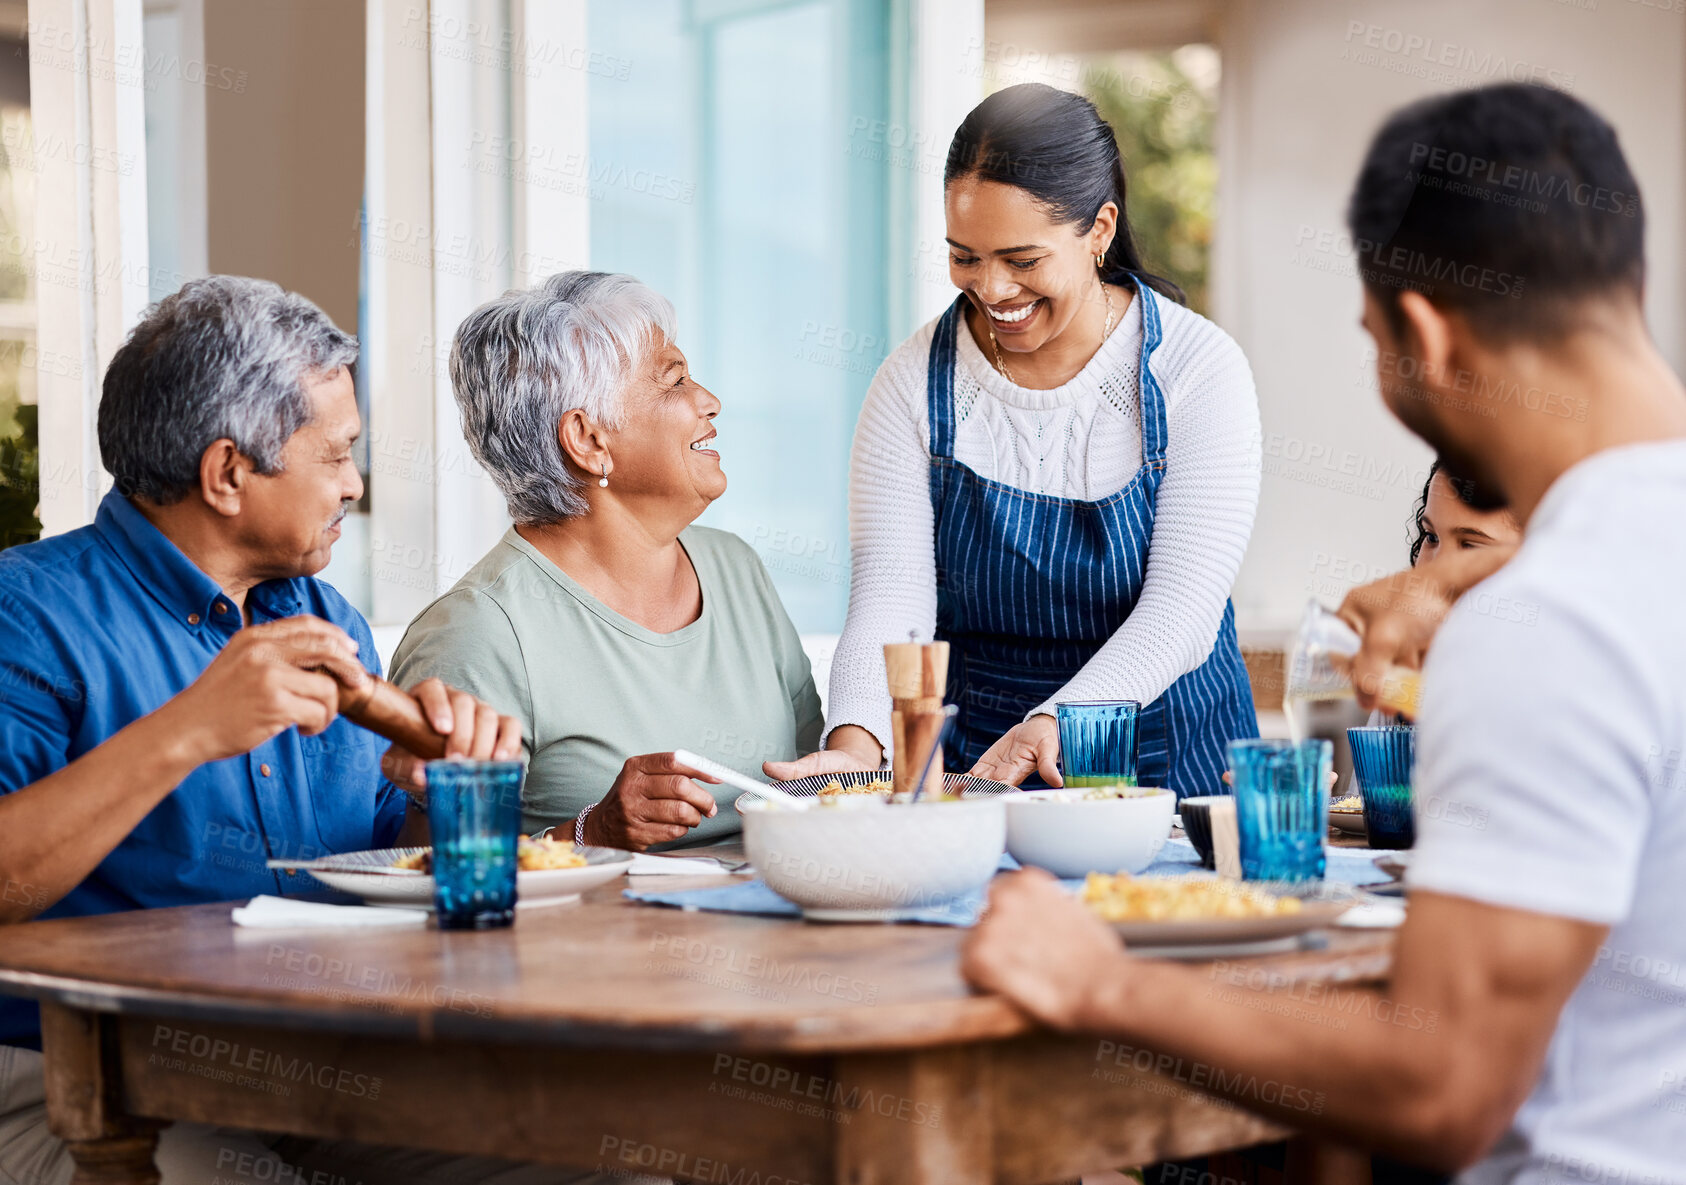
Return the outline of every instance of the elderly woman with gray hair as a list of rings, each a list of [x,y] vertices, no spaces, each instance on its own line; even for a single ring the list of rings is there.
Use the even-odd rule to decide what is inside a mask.
[[[632,849],[717,840],[738,830],[729,790],[712,795],[693,780],[713,781],[673,762],[672,750],[687,748],[749,774],[818,748],[821,706],[797,635],[758,557],[738,536],[693,524],[728,485],[714,444],[720,401],[693,379],[677,345],[672,304],[631,276],[575,271],[493,300],[470,315],[458,330],[450,360],[453,386],[472,453],[504,493],[514,525],[474,568],[412,623],[395,655],[394,676],[403,685],[434,675],[502,706],[523,720],[528,771],[523,805],[527,830],[557,826],[582,842]]]

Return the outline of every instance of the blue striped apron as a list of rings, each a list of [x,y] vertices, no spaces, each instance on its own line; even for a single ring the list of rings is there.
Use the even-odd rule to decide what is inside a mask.
[[[1056,694],[1122,625],[1142,593],[1159,485],[1165,470],[1167,425],[1163,393],[1148,364],[1163,335],[1155,294],[1138,283],[1143,338],[1139,370],[1143,465],[1120,491],[1099,501],[1064,499],[1023,491],[985,478],[954,459],[953,383],[957,334],[964,331],[962,295],[938,322],[929,355],[927,387],[938,600],[936,637],[951,643],[947,698],[960,706],[954,739],[945,754],[950,769],[964,772],[1027,713]],[[1253,702],[1236,635],[1232,605],[1227,602],[1211,655],[1144,708],[1139,727],[1139,780],[1142,785],[1169,786],[1183,796],[1219,792],[1229,739],[1258,735]]]

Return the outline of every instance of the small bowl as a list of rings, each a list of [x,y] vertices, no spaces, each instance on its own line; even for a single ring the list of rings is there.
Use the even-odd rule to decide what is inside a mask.
[[[1155,859],[1169,836],[1178,799],[1169,789],[1145,788],[1124,798],[1085,799],[1081,790],[1066,789],[1029,791],[1007,798],[1007,850],[1021,864],[1043,868],[1061,878],[1079,878],[1090,872],[1141,872]]]
[[[1215,869],[1215,859],[1210,819],[1210,810],[1212,803],[1222,800],[1233,800],[1232,795],[1214,795],[1183,798],[1178,806],[1185,835],[1200,856],[1203,869]]]
[[[806,918],[821,921],[894,921],[913,911],[958,899],[982,889],[998,870],[1006,833],[1004,798],[993,797],[952,801],[893,804],[862,795],[837,805],[794,810],[747,797],[740,801],[746,854],[759,875],[773,890],[802,909]]]

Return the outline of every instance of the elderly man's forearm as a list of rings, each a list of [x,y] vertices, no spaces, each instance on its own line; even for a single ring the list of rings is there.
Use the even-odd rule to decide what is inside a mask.
[[[191,742],[166,716],[154,713],[127,726],[80,758],[36,782],[0,798],[0,879],[17,888],[0,898],[0,924],[30,920],[69,893],[131,832],[136,825],[201,763]]]

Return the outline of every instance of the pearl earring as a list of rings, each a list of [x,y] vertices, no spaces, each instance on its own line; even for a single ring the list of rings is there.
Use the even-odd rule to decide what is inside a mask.
[[[606,488],[609,484],[606,471],[606,467],[600,470],[601,475],[598,484],[601,487]]]

